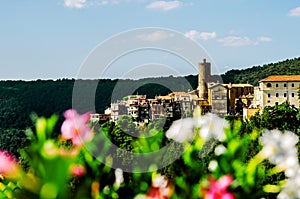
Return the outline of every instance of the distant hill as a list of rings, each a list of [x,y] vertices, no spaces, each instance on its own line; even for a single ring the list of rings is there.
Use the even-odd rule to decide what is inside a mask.
[[[40,116],[48,117],[54,113],[60,115],[60,123],[62,120],[62,112],[72,107],[72,100],[73,88],[75,81],[74,79],[63,79],[59,80],[14,81],[0,81],[0,129],[16,128],[21,129],[31,126],[32,123],[29,116],[32,112]],[[95,106],[96,112],[101,113],[113,102],[129,94],[138,94],[147,95],[148,98],[153,98],[157,95],[165,95],[172,91],[186,91],[196,89],[198,84],[198,79],[197,75],[190,75],[185,77],[175,77],[171,76],[167,77],[152,78],[148,78],[137,80],[112,80],[108,79],[96,80],[78,80],[82,85],[83,91],[91,85],[97,85],[95,96]],[[293,59],[261,66],[255,66],[247,69],[239,70],[231,70],[221,75],[224,83],[249,83],[257,86],[259,80],[271,75],[275,75],[300,74],[300,58]],[[217,75],[211,77],[213,81],[223,81]],[[83,107],[85,104],[85,100],[81,101]]]
[[[59,80],[15,81],[0,81],[0,129],[8,129],[12,128],[23,129],[32,126],[32,123],[29,116],[34,113],[40,116],[48,117],[54,113],[60,116],[60,123],[62,120],[62,113],[66,110],[72,108],[72,97],[75,80],[64,79]],[[121,99],[126,95],[137,94],[147,95],[148,98],[153,98],[157,95],[165,95],[172,91],[187,91],[197,87],[197,80],[196,76],[191,75],[186,77],[173,77],[147,78],[139,80],[112,80],[108,79],[94,80],[77,80],[75,81],[81,85],[83,100],[79,102],[79,107],[85,107],[88,96],[85,95],[85,91],[93,85],[98,86],[93,96],[90,97],[95,99],[95,111],[102,114],[106,108],[110,106],[111,103]]]
[[[221,75],[222,78],[224,83],[248,83],[253,85],[256,86],[258,85],[258,81],[272,75],[299,75],[300,73],[300,56],[299,58],[289,59],[280,62],[267,64],[262,66],[253,66],[253,67],[241,70],[230,70],[225,73],[226,74]]]

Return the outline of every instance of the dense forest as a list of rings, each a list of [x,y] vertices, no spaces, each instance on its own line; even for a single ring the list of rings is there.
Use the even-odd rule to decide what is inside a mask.
[[[269,76],[274,75],[291,75],[300,74],[300,57],[292,59],[287,59],[287,60],[275,63],[272,63],[260,66],[253,66],[253,67],[241,70],[236,69],[227,71],[226,73],[221,75],[222,78],[224,83],[247,83],[257,86],[259,81]]]
[[[174,76],[155,78],[148,78],[137,80],[112,80],[108,79],[94,80],[78,80],[70,79],[48,80],[24,81],[0,81],[0,130],[11,129],[24,129],[33,125],[29,115],[34,113],[38,116],[43,116],[48,117],[54,113],[61,116],[63,111],[72,107],[72,97],[74,84],[80,82],[83,88],[87,88],[91,85],[97,85],[95,96],[95,111],[101,113],[108,107],[112,101],[116,101],[126,95],[133,94],[140,94],[147,95],[147,98],[153,98],[157,95],[165,95],[172,91],[187,91],[196,88],[198,83],[197,75],[190,75],[185,77],[172,77]],[[259,80],[271,75],[300,74],[300,58],[293,59],[261,66],[255,66],[247,69],[239,70],[231,70],[221,75],[224,83],[249,83],[257,86]],[[217,80],[219,76],[213,76],[213,80]]]
[[[171,91],[187,91],[193,88],[197,87],[197,79],[193,75],[185,77],[177,77],[149,78],[138,80],[111,80],[107,79],[99,80],[70,80],[66,79],[54,80],[20,81],[0,81],[0,129],[8,129],[12,128],[19,129],[24,129],[33,125],[30,116],[30,115],[34,114],[38,116],[43,116],[48,117],[53,114],[61,116],[63,111],[72,108],[72,100],[73,90],[75,82],[84,90],[90,86],[97,85],[95,96],[95,111],[101,113],[108,107],[112,101],[120,100],[123,97],[130,94],[140,94],[147,95],[147,98],[153,98],[157,95],[165,95]],[[114,99],[111,99],[112,95]]]

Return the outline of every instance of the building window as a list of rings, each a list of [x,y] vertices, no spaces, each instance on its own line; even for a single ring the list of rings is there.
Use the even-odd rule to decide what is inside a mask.
[[[279,93],[276,93],[276,97],[279,97]]]
[[[268,100],[267,103],[270,103],[270,100]]]
[[[294,97],[294,93],[291,93],[291,97]]]
[[[293,84],[292,82],[291,87],[295,87],[294,82]]]
[[[287,85],[288,84],[284,83],[284,87],[287,87]]]
[[[270,92],[269,94],[268,92],[268,98],[272,97],[271,96]]]
[[[277,82],[276,85],[275,85],[277,89],[279,86],[279,84]]]
[[[275,102],[276,107],[278,104],[278,102]]]
[[[271,83],[267,83],[267,85],[265,85],[269,88],[272,87]]]
[[[288,94],[284,93],[284,97],[288,96],[286,95]]]

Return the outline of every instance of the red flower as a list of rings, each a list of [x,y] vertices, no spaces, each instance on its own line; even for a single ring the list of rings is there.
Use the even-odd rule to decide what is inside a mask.
[[[87,126],[87,122],[88,122],[90,117],[89,113],[86,113],[82,115],[80,115],[74,110],[70,109],[65,112],[64,115],[66,119],[62,125],[61,130],[63,139],[71,139],[73,144],[79,146],[83,145],[85,141],[86,142],[92,140],[93,136],[93,133],[91,129]]]
[[[155,176],[152,183],[152,187],[150,189],[147,194],[147,199],[167,199],[169,198],[171,194],[171,189],[169,185],[168,187],[168,182],[165,177],[166,176],[158,175],[156,176]]]
[[[210,185],[209,189],[205,191],[204,196],[205,199],[233,199],[235,198],[233,194],[227,191],[227,189],[231,184],[233,180],[231,176],[230,175],[226,175],[222,177],[217,181],[214,178],[210,179]]]

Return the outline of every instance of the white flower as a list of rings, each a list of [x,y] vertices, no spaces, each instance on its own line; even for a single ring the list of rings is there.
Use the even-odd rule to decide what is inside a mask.
[[[296,177],[294,176],[299,175],[300,178],[300,165],[299,167],[299,165],[295,165],[295,166],[288,168],[285,170],[285,176],[289,178]],[[300,179],[299,177],[299,181]]]
[[[288,178],[286,181],[286,183],[283,187],[283,188],[279,194],[278,194],[277,198],[280,199],[291,199],[300,198],[300,171],[298,168],[298,174],[292,178]]]
[[[114,183],[118,188],[124,181],[123,174],[123,170],[119,168],[118,167],[115,171],[115,183]]]
[[[159,196],[159,198],[168,198],[168,195],[169,197],[171,190],[169,185],[168,187],[168,181],[166,177],[164,175],[153,173],[152,178],[152,188],[151,188],[155,193],[156,191],[157,196]],[[149,197],[149,199],[153,197],[152,195],[152,197],[148,195]],[[157,198],[156,196],[155,198]],[[151,193],[151,190],[150,191]]]
[[[264,156],[268,158],[270,162],[278,166],[283,169],[289,169],[294,168],[298,166],[298,155],[297,148],[294,146],[296,145],[298,141],[298,137],[293,133],[288,131],[284,133],[282,133],[278,130],[265,130],[261,138],[261,142],[263,146],[263,148],[262,152]]]
[[[224,141],[226,138],[224,131],[224,128],[227,128],[229,125],[227,121],[225,119],[221,118],[214,114],[210,113],[207,114],[197,119],[197,125],[200,129],[200,136],[205,139],[214,138],[215,138],[220,141]]]
[[[158,188],[163,188],[167,186],[168,182],[165,177],[164,175],[157,175],[153,178],[152,182],[152,186]]]
[[[136,196],[135,195],[134,199],[148,199],[148,197],[147,196],[143,194],[140,194]]]
[[[217,156],[218,156],[225,153],[227,150],[224,145],[218,145],[217,147],[216,145],[215,151],[214,151]]]
[[[173,122],[171,126],[166,133],[166,137],[170,139],[172,139],[180,143],[189,142],[187,141],[192,141],[194,137],[194,132],[195,120],[194,122],[193,118],[185,118],[183,119],[177,120]]]
[[[208,169],[211,171],[215,171],[217,169],[218,165],[217,161],[213,160],[209,162]]]

